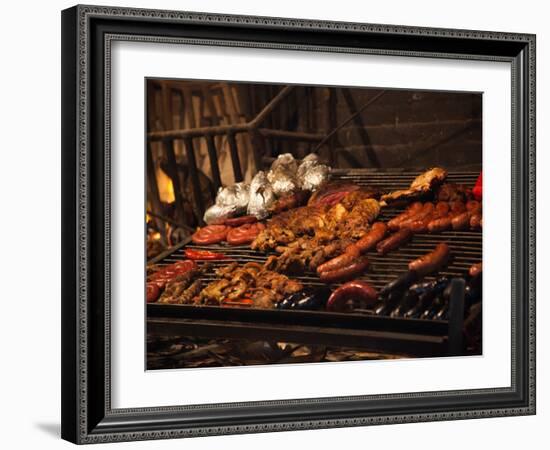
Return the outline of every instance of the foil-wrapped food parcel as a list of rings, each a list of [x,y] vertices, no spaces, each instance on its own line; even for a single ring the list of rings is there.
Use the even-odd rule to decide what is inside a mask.
[[[267,174],[261,171],[256,174],[249,184],[243,182],[220,188],[216,197],[215,204],[208,208],[204,215],[204,221],[208,224],[221,223],[226,219],[246,213],[252,215],[261,220],[268,216],[273,205],[278,199],[300,191],[316,191],[328,181],[330,176],[330,167],[321,163],[318,156],[312,152],[299,162],[289,152],[278,156],[272,164]]]

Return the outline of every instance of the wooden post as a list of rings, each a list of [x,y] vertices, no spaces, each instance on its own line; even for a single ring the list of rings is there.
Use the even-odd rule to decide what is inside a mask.
[[[167,158],[167,163],[168,175],[172,180],[175,198],[176,206],[175,204],[176,210],[177,220],[185,222],[184,207],[183,209],[184,201],[181,188],[183,183],[182,182],[175,155],[174,146],[174,140],[166,140],[164,143],[164,147]]]
[[[241,169],[239,155],[234,132],[229,132],[227,136],[232,164],[235,182],[243,181],[243,177]]]
[[[367,157],[370,162],[372,167],[380,168],[381,166],[380,162],[377,156],[372,147],[369,135],[360,114],[358,114],[358,109],[351,93],[350,89],[346,88],[342,88],[341,91],[343,95],[345,101],[351,114],[353,115],[355,124],[356,124],[358,133],[364,144]]]
[[[206,139],[209,158],[210,162],[211,170],[215,191],[217,192],[219,188],[222,184],[221,179],[218,162],[217,152],[213,135],[206,135]]]
[[[327,117],[328,121],[327,126],[327,134],[336,128],[337,124],[337,103],[336,90],[333,88],[328,88],[329,93],[328,102],[328,113]],[[336,144],[335,135],[333,134],[327,141],[329,152],[329,162],[330,166],[335,167],[337,163]]]
[[[150,199],[152,209],[158,214],[162,214],[162,205],[159,194],[158,185],[152,153],[152,144],[148,142],[146,152],[146,163],[147,185],[147,194],[149,201]],[[162,220],[152,217],[161,236],[161,242],[165,247],[167,244],[166,227]]]
[[[194,197],[193,206],[198,222],[202,224],[203,223],[204,205],[198,172],[192,138],[184,138],[188,166],[192,184]]]

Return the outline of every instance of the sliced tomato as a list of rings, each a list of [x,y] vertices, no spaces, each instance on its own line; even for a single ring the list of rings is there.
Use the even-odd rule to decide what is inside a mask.
[[[230,228],[225,225],[209,225],[198,229],[192,236],[192,241],[197,244],[202,245],[208,245],[218,243],[224,241]]]
[[[252,243],[257,236],[265,227],[262,223],[258,222],[259,223],[247,224],[241,225],[240,227],[234,228],[229,231],[227,235],[227,242],[232,245],[242,245]]]

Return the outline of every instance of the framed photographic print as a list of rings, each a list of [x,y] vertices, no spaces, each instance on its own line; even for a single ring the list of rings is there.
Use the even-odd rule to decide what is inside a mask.
[[[88,6],[76,6],[62,12],[62,229],[62,437],[76,443],[120,441],[535,414],[535,35]]]

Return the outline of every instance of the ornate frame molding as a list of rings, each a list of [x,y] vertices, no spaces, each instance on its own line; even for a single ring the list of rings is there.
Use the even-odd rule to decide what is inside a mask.
[[[76,264],[76,279],[64,295],[64,310],[77,298],[74,328],[64,332],[64,339],[75,339],[77,352],[73,357],[75,366],[66,376],[75,374],[77,391],[63,394],[75,400],[72,407],[64,406],[66,415],[74,415],[74,423],[65,419],[64,437],[79,443],[89,443],[291,430],[410,422],[431,421],[535,414],[535,99],[535,35],[522,34],[324,21],[137,9],[90,6],[76,6],[71,13],[74,20],[74,35],[77,39],[76,55],[66,55],[65,59],[76,64],[74,86],[76,139],[75,180],[76,187],[74,213],[62,220],[74,220],[76,244],[73,259],[62,264]],[[512,63],[513,89],[525,90],[528,117],[522,117],[521,105],[515,104],[513,95],[513,117],[521,117],[526,122],[522,125],[513,120],[513,147],[525,142],[526,160],[525,173],[528,189],[516,194],[525,196],[528,210],[526,237],[528,272],[522,282],[528,286],[527,313],[525,318],[527,351],[524,355],[528,398],[518,406],[422,413],[377,415],[315,420],[293,420],[259,424],[174,427],[153,430],[141,429],[138,423],[130,430],[116,428],[114,424],[121,417],[138,416],[144,413],[154,414],[181,413],[189,410],[251,406],[284,406],[347,401],[348,397],[228,404],[112,410],[110,400],[110,279],[110,215],[110,81],[111,43],[115,40],[236,46],[313,51],[347,52],[406,56],[507,61]],[[90,22],[96,18],[115,19],[136,19],[144,22],[158,22],[174,25],[182,24],[243,26],[248,29],[317,30],[345,33],[375,33],[382,36],[421,36],[433,38],[455,38],[475,41],[484,40],[519,44],[527,51],[526,67],[518,67],[521,61],[511,56],[386,49],[288,44],[235,40],[203,39],[108,33],[104,37],[104,153],[105,163],[104,180],[105,232],[104,237],[105,297],[104,334],[105,358],[105,400],[104,415],[108,425],[90,423],[89,372],[90,359],[88,350],[91,345],[88,319],[90,315],[90,182],[90,115],[91,39]],[[471,396],[514,392],[517,375],[515,371],[516,347],[512,344],[512,386],[508,388],[392,395],[362,396],[363,400],[401,399],[406,400],[421,399],[427,396]],[[72,142],[64,142],[64,154],[75,151]],[[513,208],[513,227],[517,226],[517,210]],[[517,319],[513,308],[511,325],[515,327]],[[524,74],[521,80],[515,78],[518,73]]]

